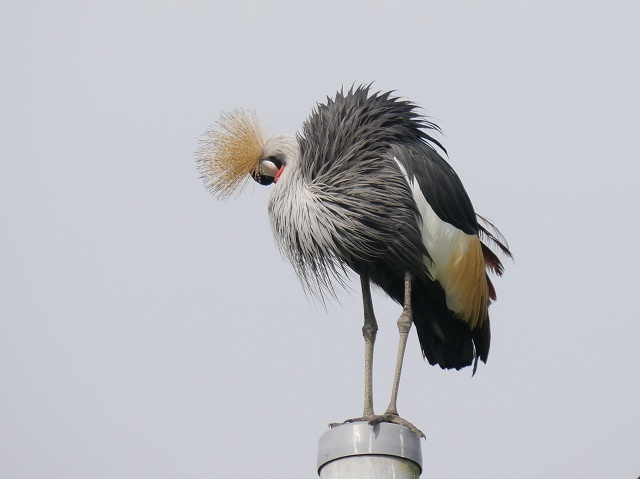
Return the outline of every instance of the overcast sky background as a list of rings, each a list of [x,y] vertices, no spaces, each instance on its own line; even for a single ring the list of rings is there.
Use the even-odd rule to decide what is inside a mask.
[[[470,370],[444,372],[423,362],[414,332],[409,339],[398,411],[424,431],[425,478],[636,478],[640,473],[640,296],[639,292],[640,120],[640,5],[630,1],[513,1],[183,2],[41,2],[4,0],[0,5],[0,478],[315,478],[317,442],[329,423],[362,413],[362,313],[358,284],[325,309],[308,301],[293,272],[274,247],[267,215],[268,188],[251,185],[241,197],[222,203],[207,194],[193,162],[198,139],[221,112],[240,107],[256,110],[274,134],[296,132],[315,104],[345,85],[369,83],[417,102],[444,129],[443,142],[478,211],[494,221],[506,235],[516,259],[496,283],[499,299],[491,308],[493,339],[489,360],[472,379]],[[377,292],[374,300],[380,328],[375,361],[375,406],[382,413],[388,404],[397,340],[398,306]]]

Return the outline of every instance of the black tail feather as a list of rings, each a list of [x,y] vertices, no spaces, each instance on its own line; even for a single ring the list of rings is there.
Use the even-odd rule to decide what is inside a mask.
[[[413,319],[424,357],[433,365],[437,364],[444,369],[459,369],[472,365],[477,356],[485,362],[489,349],[489,338],[484,335],[479,335],[469,329],[468,324],[456,316],[447,308],[445,292],[437,282],[420,279],[414,282],[414,294],[412,295]]]
[[[489,244],[499,249],[503,254],[513,260],[513,256],[509,249],[507,241],[497,228],[488,220],[480,215],[476,216],[488,227],[486,227],[479,223],[479,235],[482,240],[487,240]],[[499,268],[495,272],[500,275],[502,274],[503,270],[502,264],[495,254],[483,243],[483,252],[486,250],[491,253],[499,265]]]

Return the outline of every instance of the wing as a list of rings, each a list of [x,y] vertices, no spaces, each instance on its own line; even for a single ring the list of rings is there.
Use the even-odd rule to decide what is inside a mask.
[[[483,324],[487,314],[488,298],[489,294],[482,247],[478,234],[479,228],[473,208],[460,180],[453,170],[436,151],[423,141],[411,142],[408,147],[392,147],[395,161],[407,180],[420,214],[422,241],[428,252],[431,260],[426,262],[432,279],[438,282],[445,291],[447,307],[468,324],[471,330]]]
[[[460,179],[453,169],[432,146],[422,141],[416,141],[406,145],[400,145],[396,144],[391,147],[390,153],[405,171],[409,181],[415,180],[419,186],[421,192],[435,213],[441,220],[470,235],[477,234],[479,230],[475,212],[470,199]]]

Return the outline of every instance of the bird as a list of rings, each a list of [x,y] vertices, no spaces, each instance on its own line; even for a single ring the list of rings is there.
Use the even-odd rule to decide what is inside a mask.
[[[415,326],[422,354],[431,365],[458,370],[472,365],[474,375],[479,361],[487,362],[491,339],[488,307],[496,298],[496,292],[488,273],[502,276],[504,268],[499,255],[513,258],[506,241],[492,223],[476,213],[460,178],[446,160],[448,153],[436,136],[443,132],[421,112],[421,107],[390,92],[372,91],[371,84],[344,88],[314,107],[298,134],[268,137],[255,113],[239,109],[225,114],[202,136],[196,158],[198,170],[206,188],[221,200],[239,194],[251,179],[263,186],[273,185],[268,211],[276,245],[294,269],[306,291],[321,299],[346,285],[351,271],[359,277],[363,301],[365,356],[364,406],[363,415],[346,421],[388,422],[406,426],[421,437],[425,435],[397,412],[397,398],[406,345],[411,326]],[[389,406],[384,414],[373,413],[373,355],[378,327],[371,296],[372,283],[403,307],[398,320],[399,344]]]

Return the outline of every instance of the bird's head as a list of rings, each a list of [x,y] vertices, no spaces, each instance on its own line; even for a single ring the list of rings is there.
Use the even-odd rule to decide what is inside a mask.
[[[290,167],[296,162],[299,152],[299,147],[296,138],[291,136],[277,136],[266,140],[262,127],[255,114],[249,113],[242,110],[237,110],[227,114],[223,114],[213,128],[206,132],[197,155],[198,168],[207,188],[218,197],[225,198],[241,191],[250,177],[263,186],[278,182],[286,167]]]
[[[281,135],[269,139],[265,144],[262,157],[259,162],[258,167],[252,174],[252,178],[257,182],[263,185],[267,185],[278,182],[285,169],[293,166],[297,159],[299,154],[299,145],[295,137],[290,136]]]

